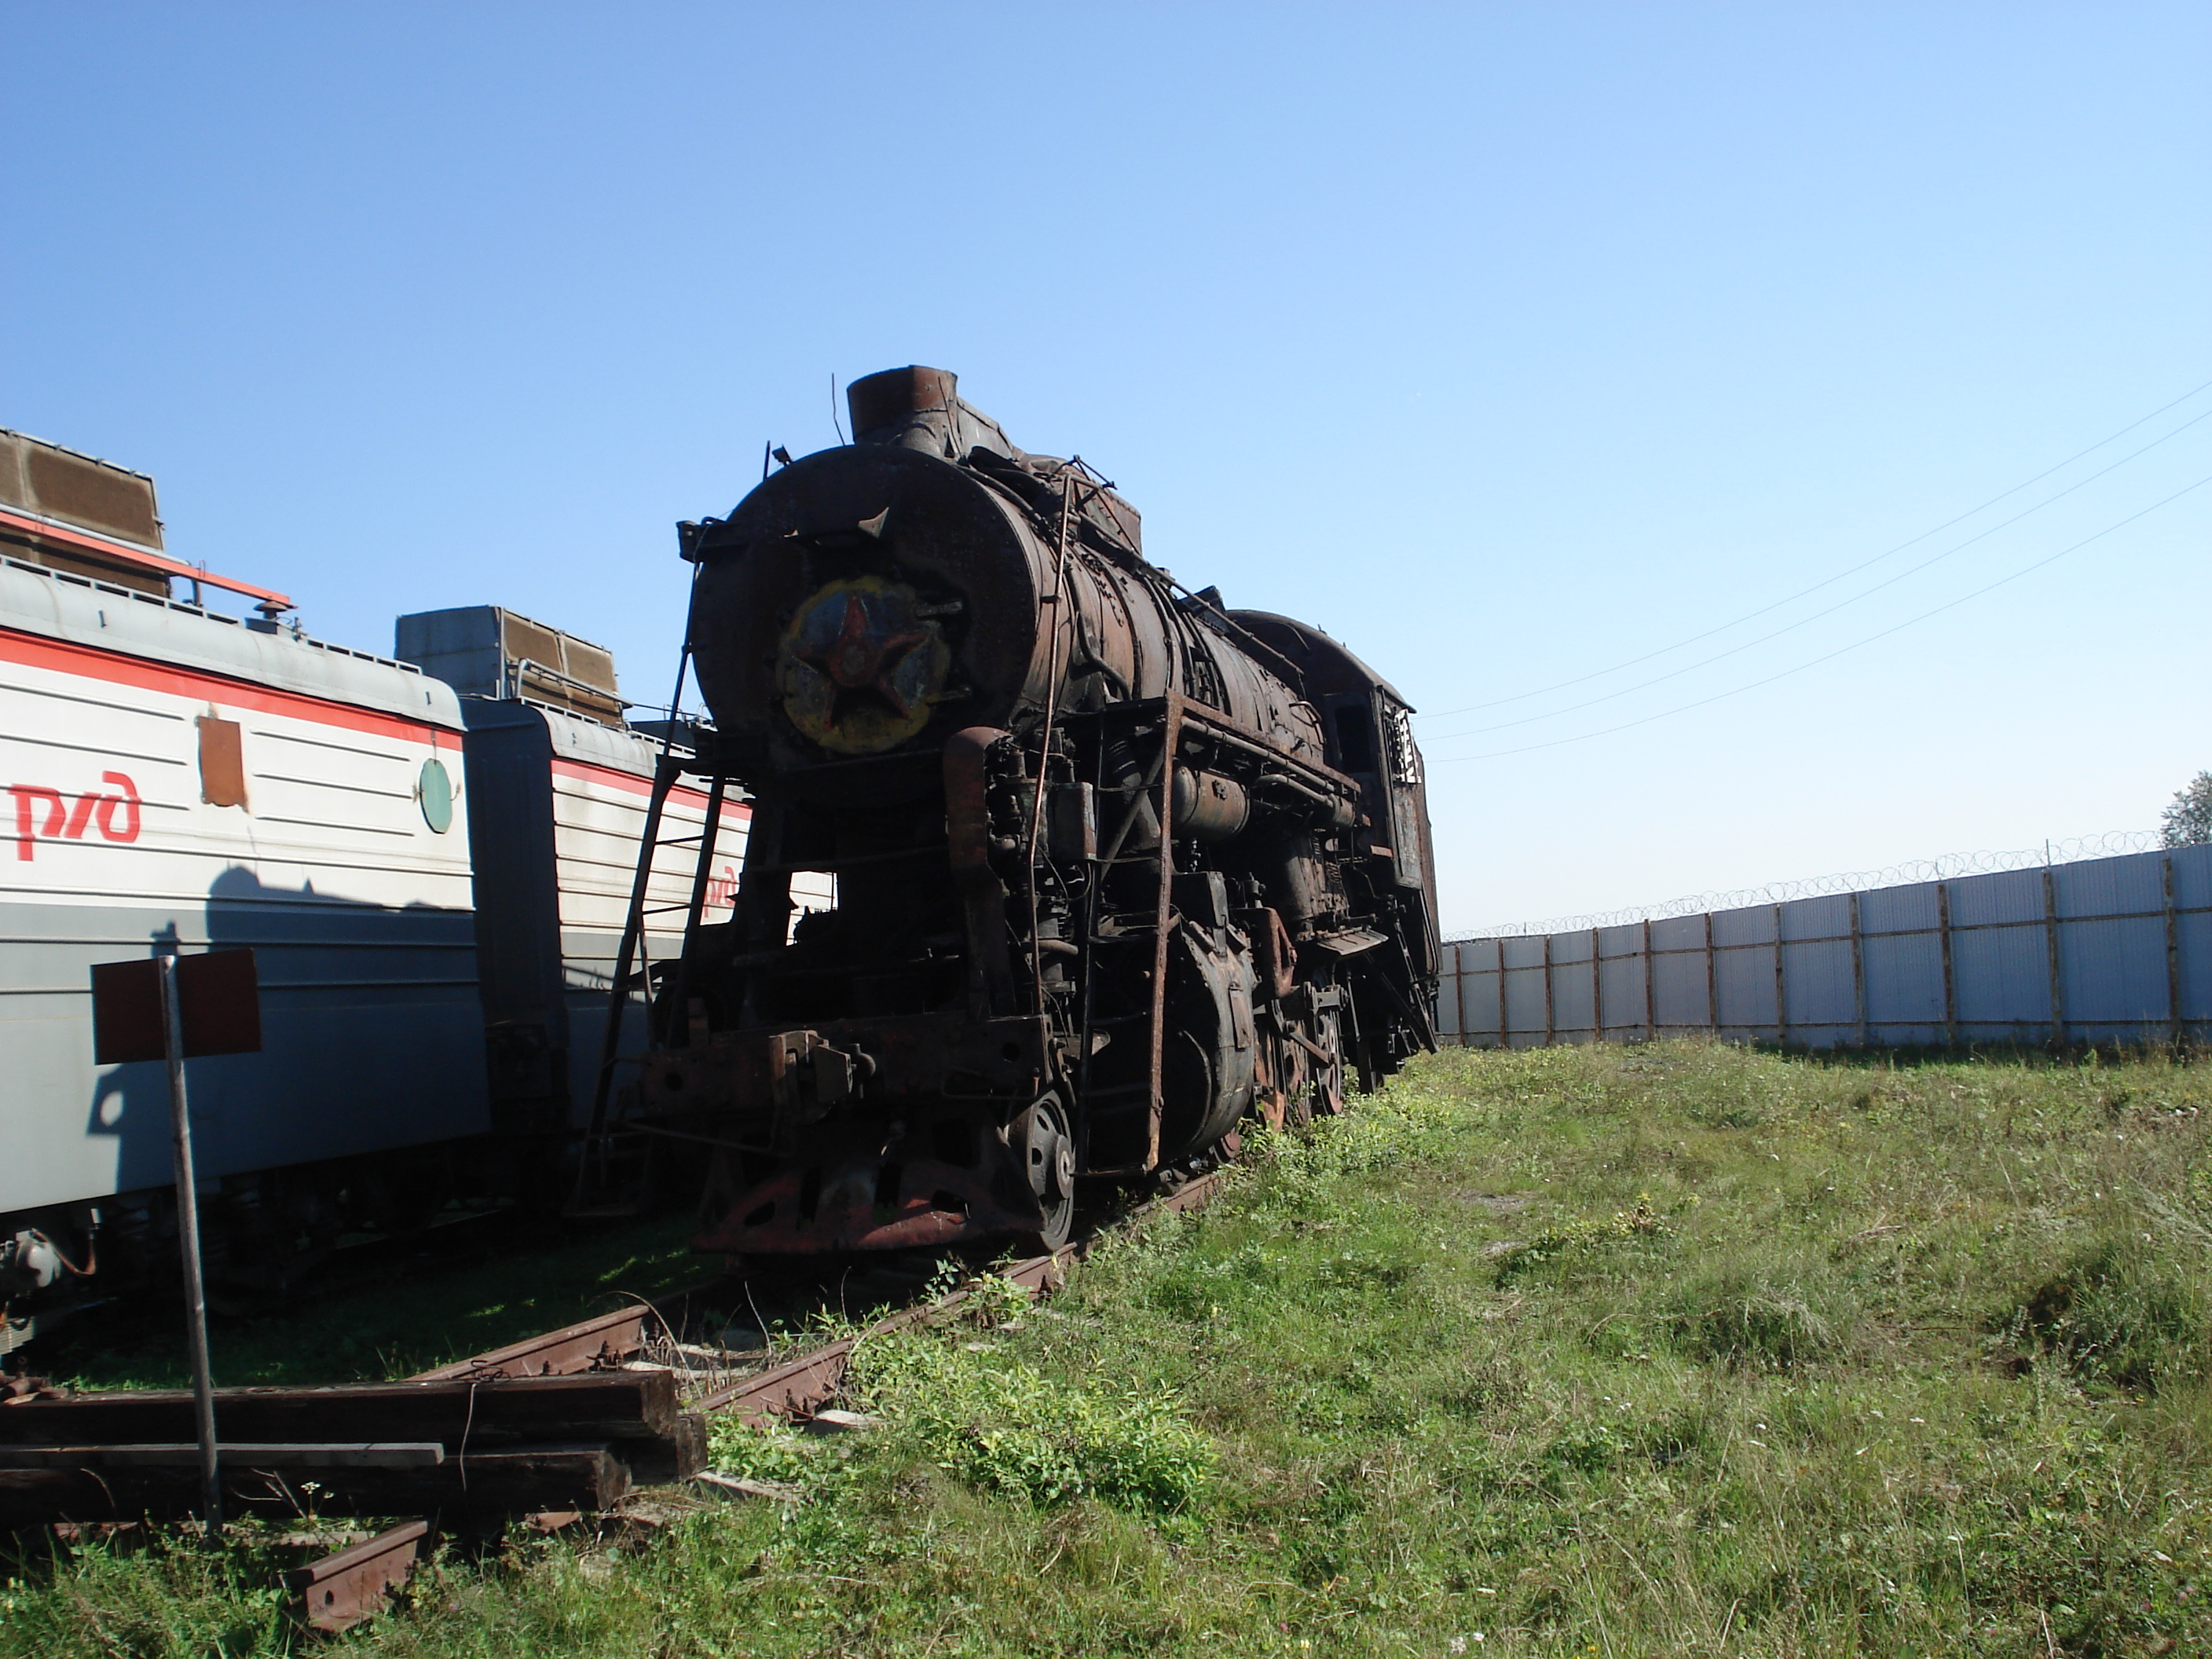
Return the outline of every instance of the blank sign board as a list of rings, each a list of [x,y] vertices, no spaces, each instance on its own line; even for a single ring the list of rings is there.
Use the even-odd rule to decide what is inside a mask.
[[[178,956],[175,973],[185,1058],[260,1051],[262,1046],[256,964],[252,949],[237,949]],[[102,1064],[161,1060],[166,1054],[158,960],[143,958],[92,967],[95,1061]]]

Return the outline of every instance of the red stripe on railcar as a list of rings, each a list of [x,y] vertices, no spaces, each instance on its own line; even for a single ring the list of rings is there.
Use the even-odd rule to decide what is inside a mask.
[[[122,653],[0,629],[0,660],[200,701],[410,741],[428,740],[434,750],[449,736],[459,747],[459,733],[430,720],[417,720],[299,693],[281,690],[203,671],[177,667]]]
[[[555,775],[579,781],[611,786],[635,794],[650,796],[653,780],[594,763],[580,762],[556,757],[551,763]],[[709,799],[705,792],[680,786],[671,790],[670,798],[703,811]],[[750,804],[726,802],[722,810],[722,817],[748,823],[752,814]]]

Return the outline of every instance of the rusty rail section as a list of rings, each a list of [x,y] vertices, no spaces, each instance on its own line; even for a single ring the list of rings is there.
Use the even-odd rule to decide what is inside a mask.
[[[217,1390],[225,1505],[246,1512],[288,1517],[304,1511],[303,1483],[314,1482],[316,1510],[329,1515],[388,1516],[416,1510],[486,1515],[556,1508],[609,1509],[638,1482],[685,1479],[705,1464],[705,1419],[684,1409],[674,1374],[654,1367],[562,1376]],[[191,1393],[161,1389],[20,1398],[0,1408],[0,1527],[18,1528],[64,1521],[96,1523],[185,1514],[198,1502]]]
[[[332,1635],[357,1625],[382,1609],[394,1592],[406,1582],[430,1538],[429,1522],[418,1519],[404,1523],[364,1542],[333,1553],[286,1575],[286,1588],[293,1592],[290,1605],[294,1615],[309,1629]]]
[[[836,1397],[860,1340],[954,1316],[974,1293],[963,1289],[881,1319],[860,1337],[836,1340],[708,1394],[684,1409],[672,1370],[634,1364],[657,1338],[676,1334],[657,1310],[642,1303],[392,1383],[219,1390],[216,1401],[229,1498],[246,1510],[296,1512],[295,1482],[312,1474],[320,1507],[358,1514],[605,1511],[618,1507],[635,1483],[688,1480],[705,1470],[707,1414],[731,1413],[752,1424],[811,1416]],[[0,1402],[0,1527],[53,1525],[73,1535],[137,1515],[182,1514],[192,1502],[191,1468],[178,1457],[191,1397],[178,1391],[124,1391],[81,1395],[32,1389]],[[382,1610],[431,1545],[433,1522],[420,1517],[313,1560],[285,1577],[294,1614],[310,1630],[335,1634]],[[1058,1289],[1095,1239],[1014,1264],[1001,1275],[1036,1297]],[[1163,1212],[1196,1210],[1218,1194],[1227,1171],[1217,1170],[1129,1212],[1117,1230]]]
[[[616,1368],[641,1352],[660,1321],[655,1310],[641,1304],[419,1374],[410,1380],[421,1382],[504,1377],[557,1376]]]

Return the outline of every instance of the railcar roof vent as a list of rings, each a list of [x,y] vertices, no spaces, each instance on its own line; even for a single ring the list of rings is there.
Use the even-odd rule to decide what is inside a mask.
[[[0,429],[0,532],[9,556],[166,597],[167,576],[149,573],[143,560],[131,557],[133,549],[160,555],[164,545],[152,477],[17,432]],[[106,554],[98,548],[102,540],[122,544]],[[91,542],[71,531],[91,532]]]
[[[619,695],[612,654],[602,647],[496,606],[483,605],[410,614],[397,619],[394,653],[465,695],[551,704],[608,725],[620,726],[626,705]]]

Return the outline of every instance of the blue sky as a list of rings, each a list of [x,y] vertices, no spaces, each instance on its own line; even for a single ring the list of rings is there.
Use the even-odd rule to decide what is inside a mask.
[[[801,451],[831,444],[830,380],[912,361],[943,366],[1027,448],[1084,454],[1141,507],[1151,554],[1188,582],[1327,626],[1424,709],[1447,926],[1462,929],[2154,823],[2172,791],[2212,760],[2206,677],[2212,485],[2166,501],[2212,471],[2212,9],[2192,6],[157,6],[0,9],[11,139],[0,279],[0,422],[155,473],[175,552],[295,594],[313,632],[386,650],[398,611],[497,601],[614,647],[632,696],[665,697],[684,598],[671,522],[726,509],[757,477],[764,439]],[[2175,407],[1976,515],[1972,510],[2171,403]]]

